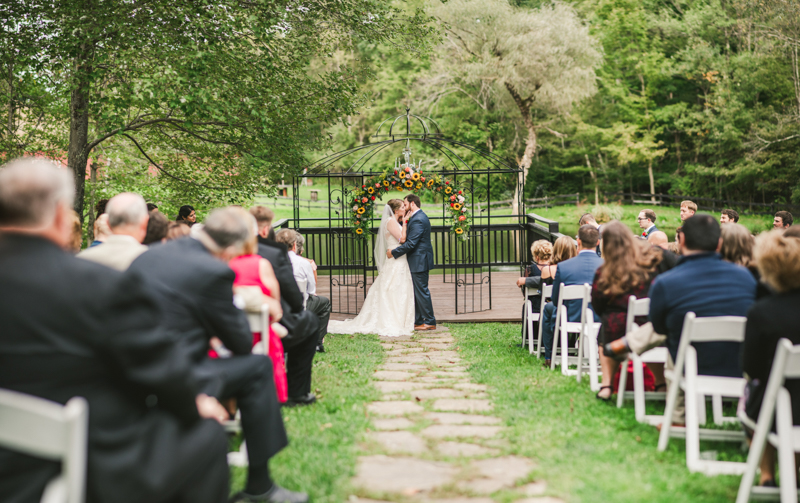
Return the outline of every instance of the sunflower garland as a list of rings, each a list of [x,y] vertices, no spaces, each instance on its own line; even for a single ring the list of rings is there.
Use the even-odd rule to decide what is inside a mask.
[[[451,181],[437,174],[427,177],[421,169],[415,169],[414,164],[403,164],[382,174],[364,181],[361,187],[351,192],[352,210],[350,219],[354,234],[358,239],[367,240],[370,235],[369,231],[374,212],[374,204],[377,198],[393,190],[400,192],[407,191],[417,193],[428,191],[445,195],[445,202],[449,202],[449,218],[450,230],[461,240],[467,240],[466,234],[471,225],[471,216],[468,211],[467,202],[464,189]]]

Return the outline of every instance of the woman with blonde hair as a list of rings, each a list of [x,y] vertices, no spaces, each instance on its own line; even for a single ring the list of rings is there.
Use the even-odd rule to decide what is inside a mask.
[[[755,301],[748,312],[745,337],[742,349],[742,368],[748,380],[745,392],[745,412],[753,421],[757,421],[778,343],[781,338],[788,338],[794,346],[800,343],[800,312],[797,308],[800,304],[800,238],[785,234],[782,229],[763,233],[756,238],[753,256],[762,279],[775,293]],[[767,485],[775,482],[775,450],[768,442],[761,461],[760,485]],[[784,385],[791,395],[793,425],[800,425],[800,380],[790,378]],[[725,224],[724,228],[735,224]]]
[[[531,303],[533,313],[538,313],[541,306],[541,291],[542,285],[551,285],[554,277],[550,276],[546,279],[542,277],[542,271],[549,266],[552,256],[553,246],[548,240],[537,240],[531,246],[531,250],[533,261],[530,265],[526,267],[526,276],[518,278],[517,285],[524,290],[525,287],[531,292],[536,292],[527,298]],[[526,337],[526,333],[528,325],[524,322],[522,326],[523,346]],[[538,334],[538,321],[533,323],[533,332]],[[526,307],[523,303],[523,319]]]
[[[651,247],[638,244],[629,228],[619,221],[612,221],[604,226],[602,232],[602,251],[604,262],[596,271],[592,287],[592,306],[602,323],[599,340],[602,381],[600,390],[597,394],[597,398],[608,401],[613,393],[611,384],[619,365],[616,360],[604,354],[603,346],[624,336],[626,329],[628,301],[632,295],[638,298],[647,297],[650,285],[656,274],[656,268],[663,256]],[[642,325],[647,319],[640,319],[636,322]]]

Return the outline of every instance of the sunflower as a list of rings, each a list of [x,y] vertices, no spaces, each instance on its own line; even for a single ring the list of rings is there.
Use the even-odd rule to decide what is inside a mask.
[[[397,189],[398,192],[402,192],[404,189],[402,187],[398,186]]]
[[[409,188],[411,188],[413,186],[413,182],[410,180],[406,180],[404,183],[405,186]]]
[[[383,183],[384,187],[387,187],[391,184],[388,181],[384,180]]]
[[[452,188],[448,186],[448,187],[445,188],[445,193],[448,194],[452,193]]]
[[[367,190],[368,193],[370,194],[374,194],[374,189],[371,187],[370,186]]]
[[[453,209],[457,211],[459,211],[461,208],[462,207],[461,204],[457,203],[456,202],[453,206]]]
[[[464,232],[462,228],[461,227],[457,227],[455,230],[456,234],[462,234]]]
[[[404,171],[401,171],[398,176],[402,179],[403,178],[405,178],[406,174]]]
[[[359,209],[358,207],[357,213],[359,214],[363,214],[365,212],[365,208],[364,207],[360,207]]]
[[[419,180],[420,176],[420,174],[419,173],[415,173],[410,177],[415,181]]]
[[[423,185],[422,183],[417,183],[416,188],[417,190],[422,189]]]
[[[434,179],[433,181],[432,179],[427,181],[427,186],[428,188],[432,188],[434,184]]]
[[[360,235],[361,234],[363,234],[363,229],[361,228],[357,228],[355,232]]]

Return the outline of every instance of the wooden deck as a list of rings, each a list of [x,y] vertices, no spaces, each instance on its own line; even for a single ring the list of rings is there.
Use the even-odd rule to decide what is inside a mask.
[[[433,302],[434,313],[438,322],[445,323],[505,322],[520,322],[521,317],[523,297],[520,290],[515,284],[520,275],[515,272],[491,272],[491,283],[492,309],[480,312],[456,314],[455,309],[455,287],[453,283],[443,283],[441,276],[431,275],[429,285]],[[327,276],[320,276],[317,288],[317,294],[329,297],[329,282]],[[354,317],[353,314],[332,313],[331,320],[343,320]],[[486,292],[489,286],[484,286],[484,304],[488,306],[488,296]]]

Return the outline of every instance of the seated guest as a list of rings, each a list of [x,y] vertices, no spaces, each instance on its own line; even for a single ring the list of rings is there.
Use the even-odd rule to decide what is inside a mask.
[[[756,282],[752,275],[742,267],[723,261],[717,252],[722,244],[720,226],[711,215],[699,214],[686,220],[679,238],[682,256],[675,268],[657,277],[650,288],[650,318],[655,332],[666,335],[666,342],[673,363],[676,358],[685,316],[689,312],[694,312],[697,317],[736,316],[746,316],[748,310],[755,300]],[[698,374],[734,377],[742,376],[739,358],[740,344],[732,342],[710,342],[695,344],[698,357]],[[683,408],[679,406],[673,419],[674,423],[683,423]]]
[[[774,215],[773,227],[780,229],[786,229],[790,227],[793,223],[793,218],[792,214],[787,211],[779,211]]]
[[[169,222],[167,229],[166,241],[170,241],[178,239],[189,236],[191,232],[191,227],[187,223],[183,222]]]
[[[245,311],[260,312],[262,304],[268,304],[271,324],[278,322],[282,316],[279,285],[270,263],[256,254],[257,248],[257,225],[253,216],[240,208],[243,217],[252,223],[248,239],[245,244],[241,255],[231,260],[228,265],[236,275],[234,282],[234,293],[245,299]],[[271,325],[268,334],[254,333],[253,345],[259,343],[265,335],[268,339],[269,355],[273,363],[274,377],[278,399],[282,403],[287,402],[287,384],[283,346],[280,337]],[[257,297],[252,295],[254,286]]]
[[[316,295],[316,283],[314,271],[309,261],[297,255],[299,233],[291,229],[283,229],[276,234],[276,241],[286,246],[292,267],[295,280],[299,281],[306,280],[306,288],[303,295],[307,310],[318,316],[320,324],[317,339],[317,352],[324,352],[323,340],[327,332],[327,327],[331,312],[331,303],[328,298]]]
[[[78,258],[93,261],[120,271],[125,271],[137,257],[149,249],[141,243],[146,235],[149,217],[144,199],[140,195],[129,193],[122,193],[110,199],[106,207],[111,234],[102,245],[88,249],[78,254]]]
[[[648,244],[658,252],[660,253],[661,257],[658,263],[656,272],[659,274],[673,268],[677,264],[678,258],[677,254],[671,250],[667,235],[661,231],[656,231],[651,234],[647,241]]]
[[[302,234],[298,233],[297,236],[297,250],[296,254],[301,257],[308,261],[312,268],[314,276],[315,282],[318,282],[317,266],[315,260],[311,259],[304,256],[305,246],[305,239]]]
[[[720,248],[720,254],[725,261],[742,266],[749,270],[757,282],[756,298],[759,299],[770,294],[769,287],[760,281],[760,275],[753,258],[753,250],[755,242],[754,237],[747,228],[740,224],[732,223],[721,226],[721,234],[722,244]]]
[[[654,211],[649,209],[646,209],[641,211],[638,215],[637,220],[640,227],[644,231],[640,234],[644,238],[648,238],[654,232],[658,231],[655,225],[656,215]]]
[[[793,237],[800,238],[800,225],[793,225],[791,226],[785,230],[785,234],[784,235],[788,237]]]
[[[288,395],[287,406],[308,405],[316,401],[315,395],[310,392],[312,364],[318,342],[319,326],[319,317],[303,307],[303,295],[298,288],[294,275],[294,271],[285,246],[268,237],[271,233],[271,224],[275,214],[266,207],[257,206],[250,209],[250,213],[255,217],[258,225],[258,254],[269,262],[272,266],[279,284],[283,314],[280,324],[288,330],[288,335],[281,340],[289,356],[287,365]]]
[[[760,235],[756,240],[754,255],[763,281],[771,287],[775,294],[758,300],[749,310],[745,338],[742,350],[742,368],[749,381],[745,394],[745,411],[750,419],[757,420],[765,392],[778,342],[782,338],[787,338],[795,345],[800,344],[800,312],[797,308],[800,304],[800,236],[793,237],[777,229]],[[768,442],[761,463],[760,485],[775,485],[775,449]],[[800,426],[800,379],[787,380],[784,385],[791,395],[793,423]]]
[[[228,497],[227,437],[218,422],[226,417],[225,409],[214,399],[198,393],[188,358],[158,326],[163,314],[139,276],[121,273],[88,261],[78,260],[62,250],[69,244],[74,187],[70,173],[42,159],[20,159],[0,168],[0,299],[0,356],[0,387],[63,404],[77,395],[86,398],[89,408],[86,500],[125,503],[176,502],[224,503]],[[58,463],[0,448],[0,500],[12,502],[39,502],[47,483],[62,471]]]
[[[734,223],[738,223],[739,218],[739,214],[735,211],[731,209],[723,209],[721,213],[720,220],[720,224]]]
[[[165,330],[182,345],[194,364],[194,370],[205,393],[220,400],[235,398],[241,413],[242,430],[247,443],[249,463],[248,480],[243,494],[237,496],[237,501],[259,501],[282,502],[308,501],[306,494],[292,493],[274,484],[270,476],[268,461],[288,444],[273,377],[271,358],[251,353],[253,339],[246,315],[233,304],[233,286],[235,274],[226,263],[241,254],[250,232],[250,222],[244,218],[239,208],[223,208],[212,211],[196,238],[178,239],[153,248],[143,254],[131,265],[130,270],[146,277],[167,312],[164,323]],[[208,358],[209,343],[215,336],[236,356],[216,359]]]
[[[597,256],[595,248],[599,239],[599,233],[593,225],[584,225],[579,228],[578,237],[578,256],[558,264],[553,284],[552,302],[547,304],[542,317],[543,329],[542,335],[545,352],[545,365],[549,365],[551,357],[554,338],[556,315],[560,285],[562,282],[566,286],[573,285],[592,284],[596,269],[604,262]],[[563,303],[568,312],[568,318],[570,322],[580,322],[582,300],[570,300]],[[600,322],[599,318],[595,314],[595,321]]]
[[[167,237],[169,222],[166,216],[161,213],[156,209],[149,212],[149,217],[146,235],[142,243],[142,244],[150,246],[154,243],[160,243],[165,241]]]
[[[640,246],[628,227],[618,221],[613,221],[603,227],[603,264],[597,269],[592,286],[592,306],[602,323],[599,339],[602,382],[597,398],[608,401],[612,394],[612,382],[619,365],[618,361],[604,353],[603,346],[624,337],[626,331],[628,301],[632,295],[638,298],[647,297],[650,284],[656,273],[656,267],[663,257],[662,250],[652,246]],[[644,324],[647,320],[638,320],[639,325]]]
[[[685,200],[680,203],[680,217],[681,223],[695,214],[697,210],[697,204],[689,200]]]
[[[90,248],[101,244],[111,235],[111,231],[108,225],[108,215],[105,213],[99,215],[95,221],[93,226],[94,230],[93,235],[94,235],[94,239],[90,246]]]
[[[184,205],[179,208],[179,211],[175,221],[185,223],[191,227],[196,223],[196,214],[195,210],[192,206],[188,205]]]
[[[533,263],[526,267],[526,277],[520,277],[517,281],[517,286],[521,288],[527,288],[530,294],[527,299],[531,302],[532,312],[539,313],[541,305],[541,293],[542,285],[551,285],[553,280],[552,276],[546,279],[542,279],[542,270],[548,266],[552,257],[553,246],[548,240],[537,240],[531,246],[531,252],[533,259]],[[538,334],[538,321],[533,323],[533,333]],[[527,324],[522,325],[523,335],[527,329]],[[523,313],[525,308],[523,304]]]

